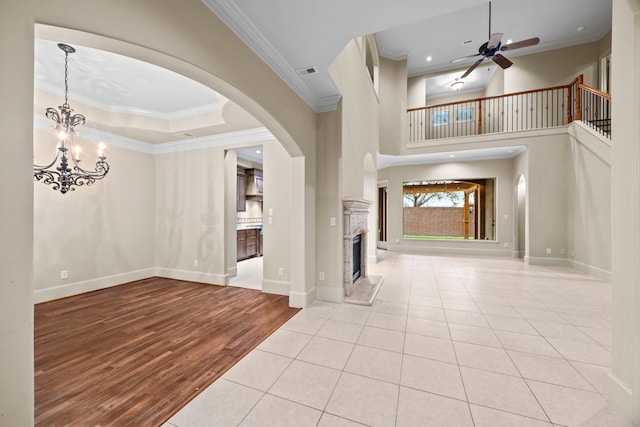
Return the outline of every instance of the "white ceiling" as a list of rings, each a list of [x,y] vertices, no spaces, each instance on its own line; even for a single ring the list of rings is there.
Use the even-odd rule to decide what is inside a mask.
[[[457,0],[453,1],[415,0],[295,0],[201,0],[215,13],[308,103],[318,112],[334,109],[340,95],[327,73],[327,69],[351,38],[375,33],[382,56],[394,59],[408,58],[408,75],[413,76],[451,70],[464,71],[473,61],[451,64],[452,59],[476,53],[479,46],[488,40],[489,9],[487,0]],[[492,32],[503,32],[505,40],[517,41],[538,36],[540,45],[511,52],[509,57],[598,40],[611,28],[611,0],[492,0]],[[295,70],[309,66],[318,67],[319,74],[302,77]],[[430,63],[425,60],[427,56],[434,58]]]

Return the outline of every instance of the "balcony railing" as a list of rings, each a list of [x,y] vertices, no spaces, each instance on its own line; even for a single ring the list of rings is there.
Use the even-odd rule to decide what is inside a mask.
[[[584,85],[582,75],[568,85],[469,100],[461,102],[449,103],[407,110],[410,142],[475,135],[542,129],[563,126],[575,120],[581,120],[610,139],[610,95]]]

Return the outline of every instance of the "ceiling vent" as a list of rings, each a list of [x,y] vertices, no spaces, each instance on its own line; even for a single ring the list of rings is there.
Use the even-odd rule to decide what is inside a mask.
[[[310,75],[319,73],[319,72],[316,66],[308,66],[296,70],[297,73],[302,76]]]

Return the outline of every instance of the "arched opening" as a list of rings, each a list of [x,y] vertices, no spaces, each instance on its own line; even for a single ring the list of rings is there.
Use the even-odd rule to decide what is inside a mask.
[[[149,217],[155,214],[155,220],[148,221],[148,230],[144,240],[157,240],[157,246],[172,249],[159,254],[158,250],[141,250],[145,269],[113,279],[122,283],[140,278],[136,275],[157,275],[226,285],[232,272],[236,235],[235,217],[227,207],[235,211],[235,172],[231,173],[237,161],[228,156],[227,146],[211,146],[203,157],[187,150],[169,154],[160,152],[166,159],[157,161],[158,153],[152,147],[145,160],[147,172],[144,179],[150,198],[161,193],[162,200],[153,208],[148,200]],[[305,221],[289,222],[294,205],[292,182],[305,182],[305,169],[291,167],[293,157],[304,160],[301,150],[281,124],[260,105],[238,89],[212,74],[173,56],[128,43],[92,34],[44,25],[36,25],[36,38],[68,43],[114,53],[161,67],[198,82],[228,98],[259,120],[269,135],[272,159],[281,159],[287,167],[278,169],[271,180],[273,192],[269,207],[275,214],[264,217],[276,226],[285,227],[286,236],[278,239],[276,249],[270,253],[271,260],[265,273],[270,275],[272,286],[266,291],[290,295],[292,279],[298,269],[305,270],[304,263],[290,261],[293,254],[304,255],[304,250],[292,250],[289,233],[305,234]],[[106,202],[96,193],[90,200],[94,214],[87,216],[87,228],[100,234],[110,223],[98,205]],[[109,248],[98,247],[96,253],[86,255],[96,259],[94,271],[88,271],[96,280],[88,288],[74,287],[62,292],[76,293],[104,286],[98,262],[100,252]],[[130,155],[114,149],[113,162],[123,168],[136,169],[136,155]],[[185,215],[181,204],[186,202],[197,207],[191,217]],[[67,296],[46,291],[42,295],[41,301]],[[304,281],[295,283],[299,294],[305,294],[306,285]],[[127,265],[127,260],[112,260],[122,266]],[[229,146],[239,147],[246,143],[235,141]],[[128,181],[124,178],[119,186],[123,191]],[[117,167],[112,169],[112,177],[118,177]],[[301,306],[299,297],[291,306]],[[58,266],[48,266],[50,271]],[[110,248],[114,254],[118,249]],[[86,193],[77,196],[88,197]]]

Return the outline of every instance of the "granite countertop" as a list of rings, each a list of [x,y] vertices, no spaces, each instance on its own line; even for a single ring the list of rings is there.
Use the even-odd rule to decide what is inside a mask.
[[[252,223],[250,224],[237,224],[237,230],[241,230],[258,229],[262,229],[264,225],[256,223]]]

